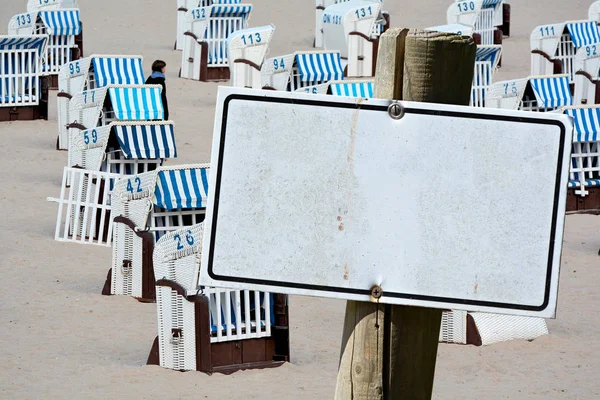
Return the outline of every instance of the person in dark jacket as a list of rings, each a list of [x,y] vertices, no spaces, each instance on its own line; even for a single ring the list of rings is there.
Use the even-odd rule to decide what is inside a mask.
[[[162,100],[164,111],[164,119],[167,120],[169,119],[169,113],[167,100],[166,93],[166,79],[165,75],[166,67],[166,63],[161,60],[155,60],[152,65],[152,74],[147,79],[145,83],[148,84],[160,84],[162,87]]]

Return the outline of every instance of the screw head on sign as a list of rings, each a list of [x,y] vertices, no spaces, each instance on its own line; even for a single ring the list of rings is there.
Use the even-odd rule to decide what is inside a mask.
[[[389,105],[388,109],[388,113],[392,119],[394,119],[398,120],[404,117],[404,109],[402,105],[398,102],[394,102]]]
[[[371,296],[376,299],[378,299],[382,297],[383,291],[381,287],[376,285],[371,288]]]

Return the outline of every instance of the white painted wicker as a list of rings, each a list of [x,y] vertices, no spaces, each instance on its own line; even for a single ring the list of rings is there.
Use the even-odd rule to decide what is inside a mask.
[[[111,295],[125,295],[142,298],[143,240],[134,231],[124,224],[114,222],[113,227],[113,254],[111,280]],[[112,196],[112,213],[114,217],[120,216],[128,218],[139,230],[144,230],[152,205],[152,198],[155,184],[156,172],[148,172],[120,179],[115,186]],[[132,186],[136,188],[134,194],[129,190]]]
[[[185,297],[172,288],[164,286],[156,286],[156,293],[159,348],[160,365],[165,368],[180,370],[196,370],[196,342],[195,303],[187,301]],[[191,227],[168,233],[161,238],[156,245],[153,258],[155,276],[155,280],[165,279],[175,282],[190,290],[194,281],[193,275],[202,243],[202,223]],[[193,240],[193,245],[183,250],[177,250],[178,242],[174,239],[176,235],[186,235]]]
[[[210,343],[248,339],[253,339],[271,336],[271,327],[273,315],[270,293],[245,290],[231,290],[196,286],[202,243],[203,224],[199,224],[167,233],[157,241],[153,257],[155,281],[166,280],[176,283],[185,290],[186,296],[171,287],[159,284],[156,288],[157,313],[160,365],[166,368],[178,370],[196,370],[196,303],[188,301],[186,297],[192,295],[206,296],[209,304],[211,335]]]
[[[467,311],[453,310],[451,311],[443,311],[442,318],[439,341],[443,343],[466,344],[467,342]]]
[[[484,346],[506,341],[519,339],[524,340],[533,340],[549,333],[545,320],[541,318],[524,317],[474,312],[469,314],[473,317]]]
[[[175,171],[192,170],[210,167],[207,163],[193,165],[178,165],[159,168],[150,172],[128,176],[120,180],[115,187],[113,194],[113,215],[127,218],[134,224],[137,231],[149,231],[156,240],[169,232],[199,223],[204,219],[205,209],[201,208],[166,210],[157,208],[154,204],[158,173],[162,171]],[[114,230],[111,293],[117,295],[126,295],[139,298],[143,297],[142,288],[142,277],[144,269],[143,240],[129,227],[122,223],[114,223]],[[194,188],[185,188],[192,191]]]

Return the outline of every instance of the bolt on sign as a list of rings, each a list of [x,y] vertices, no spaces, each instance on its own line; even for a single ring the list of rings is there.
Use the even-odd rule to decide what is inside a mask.
[[[551,113],[536,113],[409,102],[358,99],[220,87],[212,152],[211,185],[202,258],[199,269],[199,284],[384,303],[543,317],[555,317],[573,123],[569,117]]]

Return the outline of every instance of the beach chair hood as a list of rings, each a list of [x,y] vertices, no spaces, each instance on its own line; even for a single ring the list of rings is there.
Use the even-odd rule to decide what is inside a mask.
[[[374,80],[366,80],[364,81],[353,81],[331,82],[329,86],[331,94],[335,96],[341,96],[359,98],[373,98],[373,92]]]
[[[555,108],[572,105],[572,98],[570,90],[569,79],[568,75],[562,75],[560,76],[551,76],[531,78],[529,82],[534,92],[535,96],[540,108]]]
[[[83,161],[82,167],[93,170],[100,170],[110,139],[114,138],[126,160],[155,159],[177,158],[177,152],[174,134],[174,125],[171,121],[149,122],[133,122],[115,121],[108,125],[82,130],[76,139],[74,145],[76,151],[85,151],[97,153],[94,157],[87,156]]]
[[[154,195],[154,205],[166,210],[185,209],[198,209],[207,207],[208,193],[209,165],[203,164],[196,166],[191,166],[165,167],[161,168],[157,171],[156,184]]]
[[[573,142],[592,142],[600,140],[600,106],[594,105],[595,106],[579,107],[567,107],[563,109],[564,114],[571,116],[574,122],[574,127]]]
[[[502,53],[502,45],[488,45],[486,46],[478,46],[476,52],[476,62],[484,62],[489,61],[491,64],[492,70],[495,70],[498,66]]]
[[[78,9],[59,9],[61,10],[39,11],[38,14],[42,22],[46,28],[46,32],[50,35],[79,35],[81,31],[80,13]]]
[[[556,54],[562,36],[565,31],[569,34],[575,48],[578,48],[595,43],[600,42],[600,28],[596,21],[569,21],[556,24],[551,24],[539,26],[534,29],[530,37],[530,47],[532,51],[540,51],[552,57]]]
[[[144,74],[142,64],[143,59],[142,56],[91,56],[94,72],[96,87],[103,87],[109,85],[140,85],[144,84]]]
[[[164,111],[161,96],[162,87],[159,85],[112,85],[108,87],[108,91],[115,115],[115,118],[119,120],[162,120],[164,117]]]
[[[302,82],[329,81],[330,80],[343,80],[344,76],[340,53],[336,51],[324,51],[319,52],[303,52],[295,54],[295,62],[300,74]]]
[[[48,40],[48,36],[46,35],[18,36],[0,35],[0,50],[27,49],[36,49],[39,56],[43,53]]]

